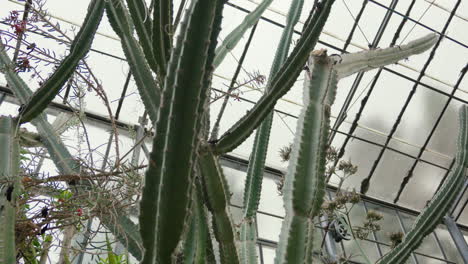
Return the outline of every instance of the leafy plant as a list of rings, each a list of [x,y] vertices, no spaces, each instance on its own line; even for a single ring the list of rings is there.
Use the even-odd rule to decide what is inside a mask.
[[[114,220],[99,214],[101,220],[141,263],[213,263],[215,251],[212,242],[216,240],[219,250],[218,257],[222,263],[257,263],[255,218],[260,197],[263,171],[273,117],[272,111],[278,99],[288,92],[307,63],[308,69],[304,83],[304,106],[300,116],[294,142],[288,154],[289,165],[282,189],[286,214],[274,263],[311,263],[314,249],[313,240],[317,217],[321,212],[325,190],[327,146],[331,107],[334,101],[338,80],[357,72],[371,70],[425,51],[437,42],[437,36],[432,34],[400,46],[329,57],[325,49],[313,51],[335,1],[324,0],[312,10],[304,26],[301,38],[291,47],[293,29],[299,18],[304,1],[293,0],[270,73],[264,94],[251,110],[219,138],[208,140],[209,120],[209,102],[212,76],[215,67],[220,64],[227,50],[232,48],[248,27],[253,25],[271,1],[266,0],[220,45],[217,41],[221,26],[224,0],[192,0],[179,25],[173,24],[172,0],[155,1],[151,16],[144,0],[94,0],[90,3],[84,23],[71,45],[69,53],[51,76],[34,93],[18,75],[13,63],[0,43],[0,65],[10,86],[23,105],[18,116],[0,118],[2,152],[8,159],[2,160],[0,177],[11,180],[11,185],[2,185],[2,204],[8,209],[1,212],[2,226],[2,258],[12,262],[14,258],[14,201],[18,185],[19,153],[17,149],[17,126],[30,121],[38,128],[40,140],[62,174],[80,175],[80,166],[54,132],[43,111],[58,93],[88,51],[104,12],[118,36],[149,118],[156,129],[140,203],[139,227],[141,235],[135,234],[136,225],[122,214]],[[457,157],[460,169],[447,182],[417,222],[414,229],[379,263],[401,263],[446,212],[456,192],[462,169],[467,166],[465,154],[466,110],[462,109],[460,151]],[[238,231],[234,225],[229,212],[230,191],[219,161],[219,156],[236,148],[257,129],[249,165],[244,197],[244,216]],[[108,258],[102,263],[118,263],[119,259],[113,252],[107,239]],[[339,169],[353,175],[355,168],[344,161]],[[85,181],[79,181],[77,185],[86,190],[90,185]],[[70,199],[68,193],[61,192],[59,199]],[[94,206],[106,206],[106,201],[98,200]]]

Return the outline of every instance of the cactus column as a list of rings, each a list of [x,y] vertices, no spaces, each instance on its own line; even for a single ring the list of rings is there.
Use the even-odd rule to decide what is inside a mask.
[[[17,124],[16,120],[10,117],[1,116],[0,119],[0,180],[2,183],[0,186],[0,263],[16,263],[15,236],[15,218],[17,206],[16,201],[20,188],[20,182],[18,177],[19,167],[19,160],[20,156],[18,139],[15,132],[17,128]]]

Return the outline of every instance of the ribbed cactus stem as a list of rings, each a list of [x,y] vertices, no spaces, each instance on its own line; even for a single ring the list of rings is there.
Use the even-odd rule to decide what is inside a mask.
[[[233,224],[229,210],[229,205],[230,195],[229,188],[222,169],[218,161],[218,158],[212,154],[208,149],[205,153],[199,156],[199,165],[202,175],[206,201],[208,208],[212,214],[214,234],[216,239],[219,243],[221,263],[232,264],[240,263],[239,260],[235,239],[235,234]]]
[[[16,136],[17,122],[12,118],[10,117],[0,116],[0,181],[3,181],[0,185],[0,263],[16,263],[15,236],[16,209],[17,207],[16,200],[20,192],[20,182],[18,174],[19,172],[19,159],[20,159],[18,138]]]
[[[208,52],[213,44],[210,40],[212,35],[216,13],[217,2],[209,1],[193,1],[186,13],[176,45],[172,51],[171,58],[168,65],[168,69],[175,69],[168,72],[165,78],[164,89],[162,94],[164,103],[159,110],[156,128],[156,135],[153,140],[153,148],[149,158],[149,167],[145,176],[145,184],[140,205],[140,231],[145,249],[145,253],[142,263],[170,263],[181,236],[188,207],[189,196],[199,138],[200,121],[199,106],[204,104],[208,88],[204,85]]]
[[[466,178],[466,170],[468,167],[468,106],[464,105],[459,109],[459,132],[457,146],[456,160],[453,168],[439,190],[434,196],[429,204],[420,214],[416,219],[411,230],[407,233],[402,242],[380,260],[378,264],[394,264],[405,263],[406,259],[410,256],[411,252],[418,248],[425,237],[429,234],[441,223],[442,219],[450,209],[454,200],[458,195]]]
[[[330,108],[335,96],[337,81],[337,75],[333,67],[333,62],[326,54],[325,49],[312,53],[310,60],[311,73],[306,75],[304,86],[304,107],[299,118],[290,161],[283,190],[286,215],[283,224],[275,263],[301,263],[306,259],[311,259],[313,238],[312,236],[314,225],[313,221],[320,211],[325,191],[325,159],[329,129]]]
[[[404,45],[391,47],[383,49],[368,50],[360,52],[340,55],[338,61],[339,61],[335,67],[336,70],[340,79],[358,72],[361,71],[367,71],[388,65],[409,57],[410,56],[422,53],[426,51],[436,43],[438,39],[438,34],[432,33],[412,41]]]

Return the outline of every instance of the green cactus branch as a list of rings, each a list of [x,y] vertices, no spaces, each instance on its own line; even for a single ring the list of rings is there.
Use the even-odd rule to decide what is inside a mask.
[[[15,236],[16,209],[17,207],[16,200],[20,192],[19,165],[19,157],[20,159],[18,137],[15,135],[18,128],[17,120],[10,117],[0,116],[0,180],[9,182],[0,184],[0,263],[16,263]]]
[[[236,245],[235,242],[235,234],[234,229],[230,215],[229,208],[230,195],[229,188],[222,169],[216,156],[208,150],[199,155],[199,165],[203,180],[206,203],[212,215],[214,232],[216,240],[219,242],[221,263],[231,264],[240,263]]]
[[[163,95],[167,103],[161,106],[156,127],[156,135],[153,141],[153,149],[150,155],[150,166],[146,173],[140,212],[140,226],[145,252],[143,263],[170,263],[172,256],[181,236],[185,220],[189,197],[189,192],[192,180],[192,173],[198,139],[199,131],[196,131],[199,121],[198,111],[200,104],[206,104],[201,100],[208,88],[204,86],[205,69],[210,46],[216,43],[210,43],[212,29],[219,26],[213,24],[215,20],[217,3],[206,1],[193,1],[181,25],[181,31],[167,67],[176,69],[167,73]]]
[[[79,166],[77,162],[73,158],[48,121],[45,114],[42,113],[31,121],[36,127],[41,137],[41,141],[47,149],[56,166],[62,174],[76,174]],[[26,104],[32,94],[31,90],[12,68],[13,64],[6,53],[3,45],[0,40],[0,67],[3,67],[6,80],[12,90],[22,104]]]
[[[235,47],[242,38],[246,31],[256,23],[257,23],[261,16],[268,7],[272,2],[272,0],[263,0],[258,6],[245,17],[241,24],[236,27],[233,31],[229,33],[221,44],[216,50],[216,56],[213,64],[216,69],[222,62],[227,54],[235,48]]]
[[[106,4],[106,11],[110,24],[121,40],[122,47],[139,91],[141,97],[149,116],[154,125],[157,119],[157,113],[159,108],[160,102],[161,91],[154,79],[152,73],[145,56],[137,40],[133,36],[132,23],[124,4],[122,0],[109,0]]]
[[[327,56],[325,50],[312,54],[310,64],[314,66],[311,74],[306,76],[304,84],[304,107],[300,115],[289,166],[283,189],[284,201],[286,214],[281,233],[275,263],[298,263],[307,258],[312,254],[310,245],[314,239],[308,235],[314,228],[313,218],[319,214],[325,191],[325,160],[329,130],[330,109],[335,97],[337,82],[337,75],[333,67],[333,61]]]
[[[434,196],[429,204],[420,214],[416,219],[411,230],[407,234],[401,243],[399,244],[378,262],[380,264],[395,264],[404,263],[411,253],[422,243],[423,239],[435,229],[437,225],[441,223],[442,219],[450,209],[454,200],[458,195],[466,178],[466,170],[468,167],[468,106],[464,105],[459,109],[459,132],[455,165],[439,190]]]
[[[153,11],[152,39],[153,52],[159,68],[159,72],[162,76],[166,76],[167,65],[170,57],[172,45],[173,27],[172,23],[173,15],[173,5],[172,0],[155,0],[155,5]]]
[[[367,71],[387,65],[391,64],[395,62],[426,51],[436,43],[438,39],[438,34],[432,33],[412,41],[404,45],[391,47],[383,49],[368,50],[360,52],[341,55],[338,63],[335,68],[340,79],[361,71]]]
[[[314,48],[317,41],[330,12],[334,0],[327,0],[322,3],[321,8],[306,23],[306,26],[301,37],[293,50],[283,65],[278,71],[274,78],[270,81],[271,85],[269,91],[265,93],[251,110],[235,124],[214,144],[214,151],[219,154],[225,153],[231,151],[243,142],[260,124],[267,115],[272,111],[277,100],[287,93],[293,85],[303,68],[309,54]]]
[[[144,0],[126,0],[127,6],[133,22],[133,24],[137,33],[139,42],[141,46],[146,58],[148,63],[152,70],[160,76],[163,77],[164,75],[161,71],[156,61],[153,53],[152,38],[152,25],[153,23],[149,13],[149,11]],[[162,79],[159,76],[158,79]]]
[[[64,59],[56,70],[32,96],[24,106],[20,114],[20,122],[22,123],[29,122],[41,113],[55,97],[59,92],[62,87],[68,80],[70,76],[74,73],[75,69],[82,58],[86,55],[90,48],[96,32],[102,18],[105,0],[93,0],[88,7],[88,12],[82,25],[77,35],[71,45],[69,54]]]

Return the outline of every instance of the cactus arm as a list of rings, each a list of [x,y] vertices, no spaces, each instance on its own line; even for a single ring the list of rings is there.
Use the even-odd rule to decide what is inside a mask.
[[[104,9],[104,0],[94,0],[89,5],[87,14],[80,30],[71,45],[70,52],[61,63],[59,67],[32,96],[25,105],[20,113],[21,117],[20,122],[23,123],[30,121],[41,113],[55,97],[68,79],[75,70],[80,60],[86,55],[90,48],[96,31],[100,23]]]
[[[181,32],[168,67],[176,69],[166,74],[163,96],[166,103],[160,108],[156,129],[156,135],[153,141],[153,149],[150,155],[150,166],[146,173],[142,199],[140,205],[140,223],[141,233],[145,249],[145,255],[142,263],[170,263],[172,254],[178,243],[184,224],[189,197],[188,198],[199,131],[196,131],[199,121],[198,111],[199,105],[205,103],[201,99],[208,88],[203,85],[208,50],[210,49],[210,40],[217,4],[210,1],[194,1],[187,12],[183,23],[185,28]],[[181,56],[174,56],[178,51]]]
[[[216,50],[216,56],[213,64],[216,69],[222,62],[227,54],[235,47],[247,30],[255,24],[259,19],[264,12],[272,2],[272,0],[263,0],[258,6],[245,17],[241,24],[236,27],[233,31],[229,33],[222,43]]]
[[[257,235],[255,218],[260,198],[261,192],[264,169],[268,148],[270,133],[273,120],[273,111],[265,119],[257,130],[251,157],[250,156],[244,191],[244,218],[241,223],[240,242],[240,250],[241,258],[244,263],[257,263],[256,245]],[[296,0],[291,2],[287,17],[286,25],[282,33],[280,40],[272,65],[270,72],[270,80],[274,77],[283,64],[288,54],[295,25],[297,24],[301,13],[304,1],[302,0]],[[271,89],[270,83],[267,84],[267,92]]]
[[[172,24],[173,9],[173,5],[172,0],[155,0],[155,5],[153,11],[152,39],[153,51],[156,60],[158,64],[160,73],[164,76],[166,75],[167,64],[169,60],[171,47],[171,41],[173,33]]]
[[[149,65],[154,72],[158,73],[158,76],[165,76],[157,69],[159,68],[153,54],[152,45],[152,20],[150,17],[149,11],[144,0],[126,0],[127,6],[137,33],[139,42],[142,48],[144,54],[147,60]]]
[[[454,201],[461,189],[466,178],[466,170],[468,166],[468,106],[464,105],[460,108],[459,115],[459,133],[455,167],[450,173],[439,190],[434,196],[429,204],[420,214],[416,219],[412,228],[404,238],[402,242],[380,260],[378,264],[389,264],[404,263],[406,259],[410,256],[411,252],[418,248],[425,236],[431,233],[442,220],[443,216],[449,211]]]
[[[239,234],[239,251],[241,263],[258,263],[257,248],[257,234],[256,223],[254,218],[244,218],[241,224]]]
[[[154,79],[150,68],[145,57],[145,55],[137,41],[133,36],[131,28],[131,20],[127,12],[124,8],[124,3],[120,0],[109,0],[106,4],[106,11],[110,24],[121,40],[123,50],[128,61],[129,66],[136,83],[143,102],[153,124],[156,122],[158,109],[160,104],[160,91],[157,84]]]
[[[216,142],[215,151],[219,153],[224,153],[232,150],[245,140],[261,121],[268,113],[265,109],[273,109],[275,102],[287,92],[298,75],[293,75],[297,73],[290,73],[289,77],[296,76],[290,83],[284,82],[288,80],[287,69],[280,69],[279,74],[272,82],[272,88],[270,92],[261,97],[255,106],[231,128]],[[399,47],[391,47],[386,49],[366,51],[355,54],[351,54],[341,55],[342,59],[341,64],[339,58],[335,67],[338,74],[339,79],[350,75],[360,70],[366,71],[389,64],[394,63],[401,59],[406,58],[414,54],[419,54],[430,48],[437,41],[437,35],[430,34],[426,36],[411,42],[406,45]],[[283,68],[292,68],[288,64],[294,61],[292,57],[300,44],[298,44],[285,63]],[[375,58],[370,59],[371,56],[375,56]]]
[[[16,135],[17,122],[13,118],[2,116],[0,120],[0,181],[9,181],[6,183],[0,184],[0,263],[16,263],[15,236],[16,208],[16,199],[19,193],[20,183],[18,174],[19,172],[19,144]]]
[[[138,226],[129,219],[126,215],[122,214],[117,217],[117,219],[113,220],[108,216],[103,215],[100,218],[101,223],[109,230],[120,243],[125,246],[129,253],[138,260],[142,260],[142,243],[140,235],[139,236]]]
[[[73,160],[71,155],[52,127],[48,122],[46,116],[42,113],[31,122],[36,126],[41,137],[42,142],[47,149],[59,171],[64,174],[75,174],[78,167],[77,162]],[[32,93],[31,91],[24,81],[15,73],[11,67],[12,63],[5,51],[3,44],[0,41],[0,67],[4,68],[5,77],[11,88],[22,104],[27,103]]]
[[[408,44],[400,46],[395,46],[383,49],[368,50],[360,52],[341,55],[340,63],[335,66],[337,72],[340,79],[358,72],[361,71],[367,71],[397,62],[398,61],[426,51],[436,43],[438,39],[438,34],[432,33],[408,43]]]
[[[252,153],[249,160],[249,164],[245,183],[243,203],[244,207],[243,214],[243,219],[240,228],[240,248],[240,257],[243,263],[257,263],[256,240],[257,240],[256,219],[256,215],[261,194],[263,176],[269,138],[273,119],[273,115],[270,113],[260,126],[256,133]]]
[[[218,154],[226,153],[232,150],[242,143],[260,124],[263,120],[273,109],[278,99],[288,92],[295,82],[307,60],[309,54],[315,46],[316,43],[330,12],[334,0],[326,0],[323,4],[319,12],[312,16],[310,23],[306,23],[307,26],[297,44],[283,65],[271,81],[271,87],[269,91],[262,96],[255,106],[220,138],[215,144],[214,151]]]
[[[329,129],[330,108],[335,96],[337,81],[336,71],[333,70],[333,63],[324,50],[312,54],[313,69],[310,77],[307,73],[304,85],[304,107],[299,118],[290,161],[283,191],[286,214],[281,233],[275,263],[298,263],[302,260],[310,257],[312,238],[306,235],[311,232],[310,228],[314,228],[313,219],[319,213],[325,191],[325,159]]]
[[[208,209],[211,211],[213,220],[213,227],[216,240],[219,242],[221,263],[231,264],[240,263],[239,260],[235,239],[234,230],[229,210],[229,202],[231,194],[230,194],[228,185],[221,167],[216,156],[208,150],[206,152],[199,155],[199,164],[203,179],[205,194],[205,199],[207,202]]]

